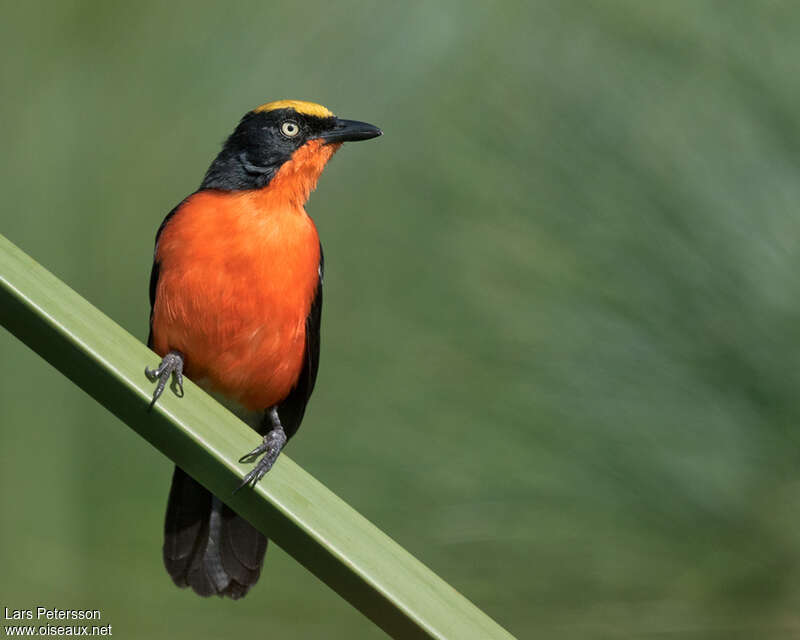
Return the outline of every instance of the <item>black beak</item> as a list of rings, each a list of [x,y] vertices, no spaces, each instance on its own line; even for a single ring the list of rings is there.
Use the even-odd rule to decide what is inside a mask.
[[[363,122],[351,120],[346,120],[337,118],[333,127],[325,132],[321,133],[318,137],[326,141],[326,144],[353,141],[367,140],[382,135],[382,131],[373,125]]]

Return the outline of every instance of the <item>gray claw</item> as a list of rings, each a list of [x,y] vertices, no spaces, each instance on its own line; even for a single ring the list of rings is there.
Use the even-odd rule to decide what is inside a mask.
[[[263,442],[257,447],[247,454],[246,454],[239,459],[239,463],[250,463],[255,462],[259,455],[260,455],[268,450],[270,445],[265,437]]]
[[[235,493],[245,486],[255,486],[273,466],[284,446],[286,444],[287,438],[283,429],[279,422],[276,426],[264,436],[263,441],[260,445],[244,456],[238,461],[241,463],[249,463],[253,462],[263,453],[264,455],[257,463],[255,468],[246,474],[241,483],[234,491]]]
[[[177,351],[171,351],[165,355],[160,364],[156,369],[145,368],[145,375],[152,381],[158,380],[158,382],[148,409],[151,409],[162,394],[170,377],[174,376],[174,386],[180,390],[179,396],[183,397],[183,377],[182,373],[183,369],[184,361],[182,354]]]

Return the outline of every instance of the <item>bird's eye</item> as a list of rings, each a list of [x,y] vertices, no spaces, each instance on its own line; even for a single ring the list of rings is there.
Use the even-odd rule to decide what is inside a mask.
[[[297,136],[300,130],[298,124],[292,121],[284,121],[281,126],[281,133],[285,136],[291,138]]]

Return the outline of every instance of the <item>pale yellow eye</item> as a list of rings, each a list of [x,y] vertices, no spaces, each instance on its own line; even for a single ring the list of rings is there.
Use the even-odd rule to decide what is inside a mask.
[[[297,136],[300,130],[298,124],[292,121],[287,121],[282,123],[281,128],[281,133],[287,137],[291,138]]]

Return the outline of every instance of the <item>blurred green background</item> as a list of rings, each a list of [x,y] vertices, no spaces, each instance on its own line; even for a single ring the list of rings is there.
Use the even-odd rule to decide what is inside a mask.
[[[289,455],[521,638],[787,638],[800,636],[800,185],[800,9],[796,3],[694,2],[320,2],[1,2],[0,231],[131,332],[145,340],[149,313],[147,292],[154,234],[165,213],[196,187],[221,143],[245,111],[269,99],[298,98],[322,102],[344,117],[374,121],[386,136],[368,144],[346,145],[326,171],[308,207],[319,228],[327,258],[322,364],[317,390]],[[162,522],[172,464],[4,331],[0,335],[0,607],[99,607],[119,638],[381,638],[380,631],[273,545],[260,584],[241,602],[202,599],[173,587],[161,565]]]

